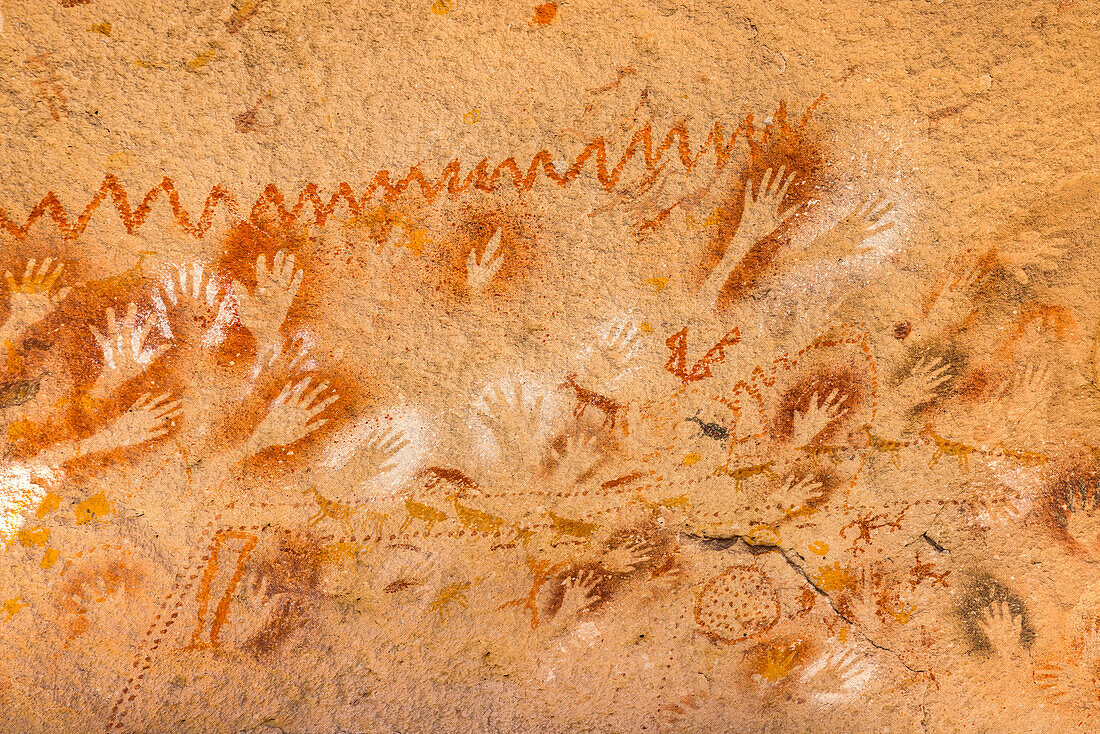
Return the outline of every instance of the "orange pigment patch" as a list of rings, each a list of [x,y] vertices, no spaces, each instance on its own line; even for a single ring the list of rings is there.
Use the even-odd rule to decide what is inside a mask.
[[[537,25],[548,25],[555,19],[558,11],[558,6],[556,2],[546,2],[539,5],[535,8],[533,22]]]
[[[536,252],[542,223],[531,211],[527,202],[512,198],[494,196],[484,198],[476,203],[462,205],[443,213],[443,223],[435,230],[436,236],[430,244],[428,257],[435,263],[436,280],[434,287],[456,300],[470,300],[470,295],[467,290],[467,260],[472,251],[476,258],[483,258],[487,246],[497,230],[501,229],[497,257],[503,259],[501,266],[490,282],[485,295],[492,298],[515,290],[528,280],[537,268]]]
[[[17,533],[17,538],[23,547],[40,547],[45,546],[49,539],[51,531],[47,528],[38,528],[23,528]]]
[[[787,194],[785,215],[792,214],[810,199],[811,192],[827,184],[826,162],[822,144],[815,136],[810,126],[812,106],[795,125],[789,122],[785,105],[780,105],[772,122],[757,139],[751,117],[744,123],[751,156],[741,182],[724,195],[724,203],[720,206],[713,229],[714,233],[700,260],[695,276],[701,282],[718,263],[736,232],[743,209],[744,179],[759,183],[770,169],[783,167],[794,172],[795,180]],[[735,302],[746,296],[768,269],[784,239],[785,225],[774,235],[755,243],[734,271],[721,293],[720,306]],[[745,165],[741,161],[731,160],[727,165]]]

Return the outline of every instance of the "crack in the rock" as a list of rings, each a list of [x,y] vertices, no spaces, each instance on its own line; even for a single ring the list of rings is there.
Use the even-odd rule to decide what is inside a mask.
[[[933,547],[937,552],[950,554],[950,550],[936,541],[927,534],[936,524],[944,509],[942,507],[932,518],[927,527],[921,534],[909,542],[904,544],[903,547],[908,547],[914,543],[923,540]]]
[[[791,558],[786,549],[778,545],[755,542],[741,535],[733,534],[720,538],[715,538],[697,534],[683,533],[688,537],[705,542],[719,545],[723,551],[740,541],[751,551],[773,551],[778,553],[795,572],[799,574],[826,602],[838,617],[848,624],[870,645],[893,656],[901,665],[914,674],[928,674],[929,670],[912,667],[894,650],[875,641],[854,621],[845,614],[837,607],[828,593],[812,580],[802,567]],[[803,556],[791,549],[789,553],[797,557],[803,563],[807,562]]]
[[[919,536],[929,543],[938,553],[946,553],[950,554],[950,551],[945,547],[930,537],[927,533],[929,531],[926,531]]]
[[[878,643],[872,638],[852,619],[847,616],[837,607],[828,593],[814,582],[801,566],[789,557],[787,550],[775,545],[776,550],[784,559],[818,594],[824,598],[836,615],[846,622],[868,643],[873,647],[888,653],[896,658],[900,664],[913,673],[924,674],[929,671],[915,668],[910,665],[894,650]],[[804,563],[805,559],[797,552],[790,551]]]

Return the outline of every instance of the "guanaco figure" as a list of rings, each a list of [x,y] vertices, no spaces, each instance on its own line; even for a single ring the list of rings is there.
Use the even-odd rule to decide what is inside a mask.
[[[1049,460],[1048,456],[1042,453],[1016,449],[1008,449],[1003,442],[998,442],[997,447],[1000,453],[1007,458],[1011,459],[1027,467],[1036,467],[1044,465]]]
[[[430,506],[413,500],[410,498],[405,498],[405,506],[407,513],[406,519],[400,527],[398,532],[403,532],[408,525],[415,519],[423,521],[426,526],[425,532],[429,534],[435,523],[445,521],[449,516],[445,513]]]
[[[868,437],[868,444],[874,452],[881,452],[890,454],[891,460],[895,467],[900,469],[900,449],[905,446],[904,442],[882,438],[873,433],[871,425],[867,424],[862,427]]]
[[[504,527],[508,525],[507,521],[503,518],[463,505],[459,501],[459,496],[457,493],[448,496],[455,508],[459,521],[464,527],[473,532],[490,534],[497,533]]]
[[[365,517],[364,526],[373,523],[376,534],[381,535],[383,528],[385,522],[390,518],[390,514],[368,510],[364,510],[363,513]]]
[[[799,450],[810,456],[816,465],[820,465],[822,455],[827,455],[834,464],[839,462],[838,456],[844,452],[846,447],[838,445],[807,445],[799,447]]]
[[[343,524],[350,533],[352,527],[351,523],[354,513],[354,509],[347,505],[323,497],[315,486],[303,491],[303,495],[313,493],[314,499],[318,506],[318,510],[309,520],[309,525],[315,525],[327,517]]]
[[[957,457],[961,468],[965,471],[969,472],[968,456],[979,449],[972,446],[947,440],[933,432],[930,425],[926,425],[921,431],[921,435],[927,435],[935,442],[937,449],[929,463],[930,467],[934,466],[939,460],[944,455]]]
[[[523,544],[526,545],[536,532],[529,528],[522,527],[517,524],[512,526],[516,533],[517,540]]]
[[[581,417],[586,407],[592,406],[605,414],[604,426],[614,430],[619,413],[625,406],[605,396],[583,387],[576,380],[577,374],[571,373],[559,387],[559,389],[573,388],[577,402],[574,411],[574,417]]]
[[[712,476],[727,476],[732,477],[735,481],[735,491],[742,491],[745,480],[758,475],[764,474],[773,478],[777,478],[777,474],[771,468],[775,462],[770,461],[765,463],[741,467],[733,469],[723,466],[718,467],[712,474]]]
[[[684,494],[655,501],[650,500],[639,494],[630,501],[638,503],[651,510],[656,511],[663,509],[681,509],[686,510],[690,509],[690,503],[688,495]]]
[[[547,509],[546,514],[550,517],[551,525],[555,532],[555,536],[551,541],[551,545],[556,545],[564,534],[580,538],[588,538],[600,528],[597,524],[585,522],[578,520],[562,517]]]

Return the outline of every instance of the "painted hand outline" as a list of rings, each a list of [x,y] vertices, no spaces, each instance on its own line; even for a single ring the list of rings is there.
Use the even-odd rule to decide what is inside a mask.
[[[793,422],[791,442],[796,447],[807,446],[832,422],[846,413],[848,409],[844,405],[847,399],[839,395],[838,391],[834,388],[828,395],[823,397],[818,392],[812,395],[808,406],[802,412],[796,411],[793,415]]]
[[[498,227],[487,243],[481,256],[477,257],[476,248],[471,249],[466,261],[467,281],[467,289],[471,295],[481,295],[486,291],[492,280],[502,267],[504,260],[503,254],[499,251],[502,229]]]
[[[238,316],[243,326],[249,330],[259,343],[270,349],[301,285],[305,271],[295,268],[295,256],[282,248],[275,253],[270,269],[265,255],[260,253],[255,265],[256,287],[250,292],[240,281],[234,280],[230,287],[230,292],[237,304]]]
[[[777,230],[794,212],[781,216],[783,202],[795,177],[793,172],[781,166],[766,170],[754,195],[751,181],[746,180],[744,184],[744,206],[738,228],[716,267],[708,274],[700,294],[708,304],[713,306],[733,271],[754,244]]]
[[[46,258],[36,270],[37,259],[29,259],[20,282],[16,281],[11,271],[4,271],[9,291],[9,317],[2,329],[6,336],[13,337],[18,335],[53,312],[73,289],[64,286],[55,292],[51,292],[64,267],[64,263],[59,263],[51,269],[55,258]]]
[[[319,397],[329,386],[328,382],[322,381],[310,389],[312,378],[307,376],[296,383],[287,383],[272,403],[268,411],[248,440],[246,446],[250,453],[258,453],[272,447],[292,444],[326,424],[328,419],[312,420],[340,397],[337,393],[324,398]]]
[[[125,316],[117,321],[113,308],[107,308],[105,312],[107,331],[106,337],[92,324],[89,328],[102,355],[103,368],[91,394],[99,396],[108,395],[125,382],[142,373],[172,346],[169,342],[150,349],[146,349],[146,340],[158,322],[150,316],[138,325],[136,305],[130,302]]]

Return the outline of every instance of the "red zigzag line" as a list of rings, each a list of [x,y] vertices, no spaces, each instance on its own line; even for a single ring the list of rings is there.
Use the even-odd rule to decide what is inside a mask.
[[[792,131],[786,120],[785,107],[781,103],[773,125],[766,128],[760,141],[754,139],[753,117],[750,113],[726,139],[721,122],[716,122],[697,153],[693,153],[686,125],[682,120],[671,127],[655,149],[649,122],[636,130],[616,165],[609,172],[607,144],[602,135],[589,142],[566,172],[558,174],[546,149],[536,153],[524,174],[513,156],[501,161],[489,174],[487,158],[479,162],[463,179],[460,161],[452,160],[432,183],[416,165],[402,179],[391,183],[389,170],[379,170],[358,199],[349,183],[341,183],[325,203],[316,183],[306,184],[292,208],[287,209],[283,192],[274,184],[268,184],[249,212],[249,220],[257,224],[271,208],[284,225],[297,221],[308,205],[313,207],[313,223],[321,227],[343,201],[352,217],[363,214],[374,195],[382,191],[381,201],[393,201],[415,183],[430,203],[444,190],[453,198],[472,188],[490,192],[509,179],[518,192],[532,189],[540,173],[563,188],[579,177],[589,160],[595,158],[595,177],[606,191],[613,191],[626,165],[641,151],[647,172],[660,170],[665,155],[675,144],[681,166],[690,174],[708,150],[714,151],[718,171],[728,163],[738,136],[742,134],[754,157],[764,148],[773,129],[782,137]],[[138,207],[131,209],[127,190],[113,174],[107,174],[95,195],[72,223],[57,195],[50,190],[32,210],[22,226],[0,209],[0,228],[22,241],[36,220],[48,214],[66,238],[76,239],[83,233],[96,209],[109,197],[129,234],[136,234],[162,192],[166,195],[180,228],[200,239],[211,225],[216,208],[222,204],[234,218],[241,218],[241,207],[236,197],[222,185],[215,185],[204,202],[201,215],[194,222],[183,204],[171,178],[166,177],[145,195]],[[807,109],[796,128],[806,125],[815,106],[826,98],[824,94]]]

